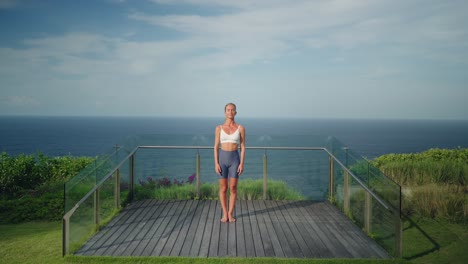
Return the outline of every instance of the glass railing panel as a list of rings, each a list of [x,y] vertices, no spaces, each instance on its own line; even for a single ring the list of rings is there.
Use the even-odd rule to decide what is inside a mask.
[[[332,159],[333,167],[333,202],[360,227],[364,229],[366,224],[366,195],[367,191],[360,185],[363,184],[383,201],[383,205],[372,198],[371,223],[370,235],[375,237],[387,250],[394,250],[395,240],[395,218],[385,205],[399,210],[400,198],[399,186],[364,159],[332,137],[316,136],[308,136],[280,137],[267,135],[259,136],[254,135],[249,142],[245,160],[245,170],[240,179],[238,193],[239,199],[263,199],[264,156],[267,155],[268,199],[289,200],[279,194],[286,189],[274,184],[279,183],[286,188],[297,192],[302,199],[324,200],[330,197],[329,180],[330,156],[321,147],[325,147],[338,161]],[[214,139],[213,135],[144,135],[131,138],[105,155],[99,156],[95,162],[65,184],[66,195],[65,206],[67,212],[100,181],[110,173],[137,146],[200,146],[200,148],[139,148],[134,155],[134,173],[135,199],[155,198],[160,199],[196,199],[196,187],[197,155],[200,155],[201,199],[218,199],[218,182],[219,176],[215,173],[212,144]],[[127,205],[130,189],[130,160],[126,160],[118,171],[119,181],[115,179],[117,173],[106,180],[100,189],[99,204],[99,219],[106,221],[115,211],[115,188],[117,184],[120,188],[120,205]],[[94,197],[90,196],[77,210],[70,220],[71,243],[80,244],[85,239],[83,234],[88,234],[94,227]],[[349,175],[349,203],[345,196],[345,169],[340,166],[345,166],[358,180]],[[267,147],[287,147],[291,149],[267,149]],[[305,150],[308,147],[320,147],[315,150]],[[170,189],[168,185],[182,187]],[[148,188],[152,183],[155,188]]]
[[[334,182],[333,187],[332,185],[334,197],[331,200],[332,204],[333,203],[339,208],[343,211],[344,210],[345,188],[344,170],[343,169],[335,160],[332,160],[334,172],[333,178]],[[327,199],[330,199],[330,193],[328,190],[328,185],[327,187]],[[329,173],[329,169],[327,167],[327,173]],[[329,178],[328,174],[326,177]],[[327,165],[329,166],[329,162]]]
[[[92,195],[81,204],[70,218],[69,227],[70,232],[69,237],[70,253],[74,254],[73,253],[77,250],[85,243],[87,239],[93,235],[96,230],[96,227],[94,223],[94,196]]]
[[[365,218],[364,214],[365,210],[365,200],[366,192],[358,182],[351,177],[350,176],[349,185],[349,201],[350,205],[349,212],[346,213],[350,219],[352,219],[355,223],[355,224],[361,228],[364,228]]]
[[[94,161],[64,184],[65,194],[65,212],[69,211],[87,193],[98,183],[112,171],[128,154],[126,150],[122,148],[115,147],[110,149],[106,152],[96,157]]]
[[[388,210],[373,200],[372,203],[372,212],[370,233],[369,236],[373,239],[388,252],[392,255],[395,255],[396,250],[395,249],[396,241],[395,243],[396,235],[395,237],[396,219],[394,213]]]
[[[139,148],[135,155],[135,199],[142,199],[152,198],[161,199],[194,199],[195,193],[194,184],[190,184],[191,176],[193,178],[196,173],[196,161],[197,149],[177,149]],[[181,188],[182,186],[187,188]]]
[[[318,200],[322,201],[327,199],[328,188],[329,180],[328,182],[329,161],[327,153],[322,150],[302,150],[293,149],[289,150],[267,150],[268,166],[268,180],[279,183],[283,183],[287,189],[298,193],[302,199],[313,200]],[[273,193],[272,198],[274,199],[283,197]],[[282,193],[281,188],[275,192]],[[273,192],[273,189],[268,190]]]

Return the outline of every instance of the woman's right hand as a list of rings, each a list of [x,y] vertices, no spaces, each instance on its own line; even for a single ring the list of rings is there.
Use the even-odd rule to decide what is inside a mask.
[[[219,175],[221,175],[221,168],[219,164],[216,164],[215,167],[215,172]]]

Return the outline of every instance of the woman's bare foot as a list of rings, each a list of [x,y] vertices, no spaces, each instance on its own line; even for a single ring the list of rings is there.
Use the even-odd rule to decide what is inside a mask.
[[[224,223],[228,222],[229,220],[230,219],[226,216],[224,216],[221,218],[221,222]]]
[[[234,223],[232,222],[236,222],[236,219],[232,216],[229,217],[229,222]]]

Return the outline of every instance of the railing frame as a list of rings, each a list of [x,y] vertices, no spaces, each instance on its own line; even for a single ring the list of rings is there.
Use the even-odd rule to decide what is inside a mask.
[[[366,192],[364,215],[364,229],[369,234],[371,230],[372,198],[395,216],[395,240],[396,256],[402,257],[402,232],[401,213],[400,208],[395,208],[389,205],[373,192],[326,148],[322,147],[246,147],[246,149],[266,150],[263,157],[263,199],[266,200],[267,196],[268,163],[267,150],[321,150],[327,152],[329,159],[329,198],[333,199],[335,195],[334,190],[334,165],[335,161],[344,171],[344,188],[343,192],[344,212],[345,214],[349,212],[350,200],[349,179],[350,175]],[[129,172],[130,178],[129,189],[129,197],[130,201],[134,199],[135,155],[138,149],[143,148],[166,149],[197,149],[196,162],[196,183],[197,195],[200,196],[200,177],[200,158],[199,149],[211,149],[214,147],[206,146],[137,146],[113,169],[89,192],[72,208],[64,215],[62,222],[62,228],[63,232],[62,241],[63,246],[62,255],[69,255],[70,247],[69,241],[70,237],[70,218],[79,207],[92,195],[94,196],[94,222],[97,227],[100,223],[99,218],[99,190],[103,183],[111,177],[115,177],[115,185],[114,189],[115,201],[115,208],[120,209],[120,169],[127,160],[129,160]],[[346,166],[348,162],[346,156]],[[401,187],[400,189],[400,198],[401,196]]]

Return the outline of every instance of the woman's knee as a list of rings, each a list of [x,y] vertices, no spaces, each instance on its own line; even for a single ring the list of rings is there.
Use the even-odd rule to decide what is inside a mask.
[[[228,188],[226,185],[220,185],[220,189],[219,189],[221,193],[226,193]]]
[[[237,184],[231,184],[229,188],[230,188],[230,193],[232,194],[236,194],[237,192]]]

